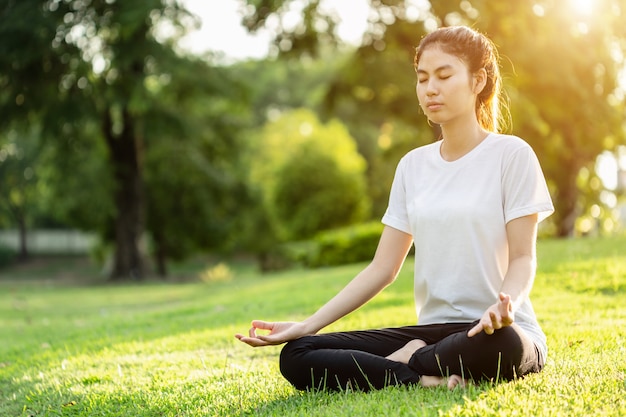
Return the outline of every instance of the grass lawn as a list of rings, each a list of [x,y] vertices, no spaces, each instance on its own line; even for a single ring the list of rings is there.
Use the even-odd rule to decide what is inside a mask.
[[[533,304],[548,337],[550,356],[544,372],[513,382],[484,384],[450,392],[442,388],[426,389],[415,387],[392,388],[370,393],[299,393],[280,377],[277,361],[280,347],[250,348],[234,339],[235,332],[247,331],[251,319],[302,320],[338,291],[363,265],[304,271],[293,271],[261,276],[247,270],[237,271],[233,280],[226,282],[148,283],[117,285],[97,284],[92,279],[79,286],[56,280],[34,280],[22,271],[0,270],[0,416],[450,416],[625,416],[626,410],[626,238],[539,242],[539,270],[533,293]],[[416,319],[412,304],[412,262],[408,261],[396,282],[363,308],[331,326],[326,331],[412,324]]]

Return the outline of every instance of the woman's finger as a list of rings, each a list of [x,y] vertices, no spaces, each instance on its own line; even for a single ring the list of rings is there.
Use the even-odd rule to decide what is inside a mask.
[[[273,330],[275,323],[258,320],[253,320],[252,323],[252,327],[257,329],[268,330]]]
[[[467,335],[468,337],[472,337],[478,334],[483,330],[483,326],[481,322],[479,322],[479,323],[469,330]]]

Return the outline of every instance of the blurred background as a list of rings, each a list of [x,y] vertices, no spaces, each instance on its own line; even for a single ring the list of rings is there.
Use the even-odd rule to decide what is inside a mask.
[[[79,257],[88,259],[106,279],[121,281],[168,275],[171,265],[202,255],[215,259],[248,259],[264,271],[296,266],[315,267],[370,259],[376,244],[396,164],[407,151],[437,139],[438,134],[418,112],[412,56],[422,35],[441,26],[466,24],[488,35],[499,47],[512,121],[507,131],[529,141],[541,161],[557,210],[541,227],[542,237],[577,238],[626,234],[626,153],[624,96],[626,88],[626,0],[529,0],[525,1],[329,0],[0,0],[0,274],[42,257]]]

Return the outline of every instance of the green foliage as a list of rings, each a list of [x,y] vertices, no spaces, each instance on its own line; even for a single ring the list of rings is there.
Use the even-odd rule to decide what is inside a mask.
[[[369,208],[365,188],[364,178],[365,162],[358,153],[353,140],[343,126],[338,121],[331,121],[323,126],[312,112],[307,110],[296,110],[283,115],[275,121],[267,124],[258,138],[258,143],[251,147],[249,160],[252,186],[262,190],[268,214],[280,240],[303,240],[319,231],[357,222],[366,218]]]
[[[36,129],[11,129],[4,137],[0,137],[0,224],[4,223],[11,224],[16,228],[32,224],[33,219],[35,218],[39,207],[37,198],[38,194],[39,178],[36,165],[40,155],[41,146]]]
[[[151,252],[161,274],[166,275],[167,261],[184,259],[201,250],[229,251],[241,243],[238,238],[250,197],[245,185],[239,159],[243,146],[241,140],[242,132],[251,125],[250,111],[247,105],[247,88],[238,73],[217,67],[209,67],[204,61],[189,59],[171,67],[167,82],[155,81],[152,91],[154,102],[144,122],[145,134],[151,138],[144,155],[144,179],[146,186],[146,227],[151,239]],[[198,73],[205,75],[198,80]]]
[[[378,221],[373,221],[320,232],[313,237],[307,240],[287,242],[276,246],[268,254],[270,263],[267,270],[280,270],[297,267],[313,268],[344,265],[360,262],[370,261],[374,255],[384,226]]]
[[[251,348],[235,340],[232,334],[247,331],[251,319],[300,320],[311,314],[347,283],[365,265],[361,264],[310,271],[292,271],[258,276],[233,267],[234,280],[226,282],[172,284],[154,283],[100,286],[41,285],[23,280],[21,284],[3,282],[0,276],[0,325],[3,330],[3,342],[0,346],[0,415],[14,416],[131,415],[158,416],[241,415],[270,416],[472,416],[621,416],[626,414],[626,367],[624,363],[626,336],[626,310],[623,304],[625,275],[610,272],[615,267],[622,271],[626,266],[621,251],[626,242],[624,238],[539,241],[539,269],[532,296],[534,306],[548,338],[549,354],[547,366],[541,373],[508,383],[487,383],[453,391],[414,387],[390,388],[370,393],[298,393],[281,377],[278,367],[279,347]],[[414,324],[412,263],[409,258],[396,281],[364,307],[328,327],[324,332]],[[595,284],[602,288],[612,287],[617,276],[619,292],[612,293],[571,287],[573,271],[585,260],[594,263]],[[585,268],[574,280],[584,282],[590,270]]]
[[[326,266],[334,266],[367,261],[372,259],[376,250],[384,226],[379,222],[372,222],[319,233],[314,238],[315,250],[310,252],[306,260],[307,266],[315,267]]]
[[[313,0],[301,6],[301,11],[297,12],[302,16],[301,21],[289,29],[285,29],[276,34],[275,48],[286,56],[298,56],[304,54],[311,56],[318,56],[321,44],[328,43],[334,44],[336,40],[332,34],[336,23],[336,19],[321,12],[320,7],[320,0]],[[269,16],[277,12],[283,13],[289,10],[288,5],[289,1],[277,0],[252,0],[247,2],[250,7],[244,9],[243,23],[249,30],[254,31],[264,26]]]
[[[292,159],[286,163],[277,173],[278,177],[275,193],[275,202],[278,216],[289,231],[289,236],[293,238],[306,238],[321,230],[325,230],[363,220],[366,213],[364,180],[360,171],[356,170],[350,171],[342,169],[332,155],[325,155],[312,146],[305,146],[292,155]]]
[[[23,261],[29,257],[29,253],[26,238],[28,230],[33,224],[40,213],[44,212],[44,206],[40,199],[44,185],[38,163],[41,159],[42,145],[39,135],[39,126],[35,125],[28,126],[18,123],[14,123],[4,136],[0,136],[0,226],[9,226],[19,231],[19,249],[18,258]],[[8,262],[7,253],[2,257]]]
[[[99,134],[98,127],[89,121],[83,128],[83,135],[67,141],[54,144],[47,141],[37,166],[39,177],[42,184],[38,196],[44,212],[57,223],[74,228],[92,231],[102,236],[107,240],[111,239],[109,228],[115,213],[114,203],[111,199],[114,186],[110,167],[107,160],[107,150]]]
[[[267,143],[269,138],[256,127],[278,124],[281,114],[285,116],[298,109],[305,108],[312,110],[320,108],[330,81],[345,58],[330,50],[324,54],[324,58],[319,60],[303,59],[250,61],[238,63],[223,70],[247,85],[246,97],[247,103],[246,108],[252,112],[251,128],[249,133],[240,135],[240,144],[248,156],[241,164],[241,171],[247,173],[248,182],[248,199],[239,203],[237,224],[238,248],[258,254],[261,268],[265,270],[282,269],[292,264],[292,256],[285,253],[284,247],[276,244],[286,239],[286,233],[280,221],[276,219],[274,206],[271,200],[271,191],[275,185],[277,177],[276,172],[285,159],[280,155],[298,152],[299,145],[294,144],[300,134],[297,124],[291,127],[284,123],[283,130],[289,132],[288,140]],[[320,122],[309,112],[307,123],[317,126]],[[233,92],[228,97],[239,97],[242,93]]]
[[[230,241],[233,231],[233,225],[237,220],[237,202],[245,200],[245,190],[238,178],[233,175],[233,170],[215,171],[218,163],[208,160],[211,156],[202,150],[202,145],[188,141],[178,143],[170,141],[163,141],[153,145],[146,154],[147,211],[147,226],[153,241],[153,254],[164,256],[163,260],[182,260],[202,249],[218,249],[227,250],[234,244]]]
[[[248,108],[254,115],[254,126],[262,126],[269,120],[273,120],[282,112],[302,108],[320,112],[331,82],[351,54],[332,49],[327,51],[320,59],[267,59],[259,61],[246,61],[237,63],[223,70],[232,76],[246,83],[246,100],[250,102]],[[240,94],[230,96],[242,96]]]

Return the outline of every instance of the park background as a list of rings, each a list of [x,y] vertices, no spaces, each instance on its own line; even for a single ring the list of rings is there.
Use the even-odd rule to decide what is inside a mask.
[[[331,403],[330,416],[345,397],[295,396],[277,376],[276,351],[246,353],[230,339],[258,315],[267,314],[277,319],[301,318],[319,306],[374,253],[396,164],[407,151],[437,139],[438,133],[418,112],[412,56],[421,36],[441,25],[467,24],[489,35],[500,50],[511,121],[506,131],[529,141],[540,159],[557,211],[540,226],[540,250],[538,306],[560,371],[518,385],[478,387],[463,394],[416,394],[454,414],[487,415],[502,389],[512,411],[523,413],[511,398],[522,396],[538,415],[580,415],[622,413],[624,400],[607,409],[613,398],[624,397],[626,382],[622,365],[625,311],[617,301],[626,289],[625,243],[626,145],[624,118],[626,29],[624,0],[462,1],[374,0],[351,3],[326,0],[171,1],[69,0],[1,0],[0,13],[0,309],[6,342],[0,353],[0,410],[9,415],[163,415],[290,414],[323,415],[321,405]],[[410,279],[403,279],[371,309],[340,324],[350,329],[412,322]],[[347,404],[360,414],[378,415],[385,397],[351,398]],[[234,8],[238,14],[238,30],[256,37],[236,37],[215,22],[231,22]],[[267,387],[257,379],[269,373],[272,387],[261,406],[253,400]],[[201,385],[188,402],[180,396],[181,382]],[[399,390],[386,393],[402,405],[416,392]],[[540,386],[549,387],[549,400],[528,394]],[[403,415],[438,415],[432,405]],[[218,37],[233,53],[211,46]],[[202,27],[202,17],[217,26],[212,31]],[[174,343],[167,335],[187,335]],[[244,365],[250,357],[259,369]],[[574,349],[579,362],[568,359]]]

